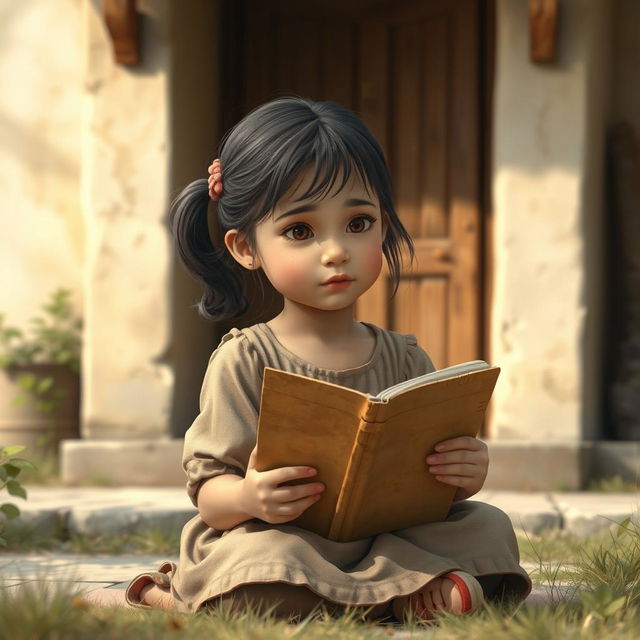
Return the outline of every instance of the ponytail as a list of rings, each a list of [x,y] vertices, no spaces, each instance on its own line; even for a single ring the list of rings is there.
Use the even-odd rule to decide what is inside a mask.
[[[173,215],[172,229],[179,255],[188,272],[195,278],[203,283],[204,291],[201,299],[197,306],[200,315],[209,320],[216,320],[228,317],[240,317],[248,308],[248,303],[240,268],[224,246],[220,247],[214,246],[210,237],[207,219],[207,212],[209,201],[208,183],[206,179],[200,179],[191,183],[178,195],[172,206]]]

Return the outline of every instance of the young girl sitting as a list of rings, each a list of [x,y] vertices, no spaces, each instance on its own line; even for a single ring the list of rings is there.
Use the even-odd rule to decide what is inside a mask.
[[[439,443],[436,453],[425,458],[425,466],[439,481],[458,487],[447,519],[350,542],[335,542],[289,523],[322,497],[323,485],[317,482],[280,486],[283,482],[311,477],[317,472],[302,465],[259,472],[254,467],[256,432],[264,366],[316,378],[372,394],[397,383],[435,369],[415,338],[354,320],[354,303],[377,281],[385,256],[394,285],[398,286],[401,243],[413,254],[412,241],[397,215],[392,201],[389,171],[381,149],[364,124],[350,111],[335,104],[287,97],[269,102],[250,113],[226,135],[208,181],[199,179],[187,186],[175,202],[173,227],[179,253],[188,270],[205,284],[199,311],[209,319],[240,316],[248,307],[239,272],[261,269],[284,300],[283,311],[270,321],[227,333],[210,358],[200,397],[200,413],[185,435],[183,460],[189,496],[199,512],[182,529],[178,567],[167,561],[155,572],[135,577],[126,592],[128,604],[194,612],[205,606],[231,606],[235,611],[241,602],[274,607],[275,616],[306,615],[319,605],[340,613],[346,605],[369,607],[369,617],[395,616],[399,621],[410,611],[428,621],[439,611],[462,613],[478,610],[485,598],[524,599],[531,589],[531,581],[520,565],[515,535],[508,516],[495,507],[466,499],[480,491],[488,470],[487,446],[476,438],[460,437]],[[217,212],[225,247],[213,245],[208,229],[207,210],[210,197],[218,201]],[[317,429],[322,430],[322,415],[317,415]]]

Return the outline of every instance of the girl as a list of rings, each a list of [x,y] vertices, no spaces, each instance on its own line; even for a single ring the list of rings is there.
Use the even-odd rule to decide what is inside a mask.
[[[254,468],[256,431],[264,366],[313,377],[374,394],[393,384],[435,370],[428,356],[417,344],[415,338],[354,320],[354,303],[378,278],[385,255],[396,291],[398,285],[401,243],[413,254],[412,242],[395,211],[391,196],[390,176],[382,151],[364,124],[352,112],[338,105],[286,97],[268,103],[251,112],[225,136],[208,180],[193,181],[177,198],[173,228],[179,252],[188,270],[205,284],[199,312],[210,319],[241,315],[248,307],[239,271],[261,269],[285,301],[283,311],[270,321],[227,333],[210,358],[200,397],[200,414],[185,435],[183,466],[187,475],[187,492],[199,512],[182,530],[179,566],[166,561],[156,572],[134,577],[126,591],[129,604],[195,612],[206,605],[235,607],[239,596],[247,603],[272,605],[276,616],[306,615],[319,604],[339,613],[347,605],[369,607],[369,617],[395,616],[399,621],[410,611],[427,621],[440,611],[459,613],[476,610],[486,598],[524,599],[532,585],[521,566],[514,532],[507,516],[495,507],[466,500],[480,490],[487,474],[487,446],[475,438],[462,437],[442,442],[424,464],[440,481],[457,487],[454,504],[445,521],[407,528],[352,542],[334,542],[289,523],[322,497],[322,483],[280,484],[313,476],[317,471],[299,465],[260,472]],[[209,197],[218,200],[217,212],[225,247],[213,245],[208,231],[207,209]],[[317,428],[322,430],[322,415],[317,415]]]

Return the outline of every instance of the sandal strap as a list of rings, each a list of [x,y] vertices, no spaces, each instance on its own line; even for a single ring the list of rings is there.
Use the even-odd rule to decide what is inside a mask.
[[[458,589],[462,600],[462,612],[467,612],[471,610],[472,606],[472,597],[468,587],[465,581],[459,576],[454,573],[450,573],[443,576],[453,581]]]
[[[166,573],[160,572],[153,572],[149,574],[152,581],[157,585],[162,587],[169,588],[171,583],[171,579]]]
[[[158,567],[158,571],[169,575],[172,577],[176,570],[177,566],[174,562],[170,561],[165,561]]]
[[[460,571],[454,571],[441,575],[440,578],[447,578],[454,582],[460,594],[462,602],[462,613],[467,613],[475,611],[481,606],[484,601],[484,594],[481,586],[475,577],[468,573]],[[409,604],[412,610],[424,621],[433,621],[435,618],[434,612],[427,607],[422,591],[409,595]]]
[[[128,604],[135,607],[146,608],[151,608],[150,605],[141,602],[140,594],[143,588],[149,584],[153,583],[165,589],[169,589],[171,581],[169,576],[165,573],[161,572],[150,572],[141,574],[131,580],[125,591],[125,599]]]
[[[455,583],[460,593],[462,600],[463,613],[475,611],[481,606],[484,601],[484,593],[478,580],[472,575],[466,572],[460,571],[452,571],[440,577],[451,579]]]

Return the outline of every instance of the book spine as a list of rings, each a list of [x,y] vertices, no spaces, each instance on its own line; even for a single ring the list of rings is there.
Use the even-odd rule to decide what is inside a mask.
[[[366,410],[361,418],[354,444],[347,467],[344,479],[337,502],[335,514],[327,537],[332,540],[341,541],[349,536],[363,496],[368,471],[374,459],[375,447],[382,424],[375,421],[380,403],[368,403]]]

